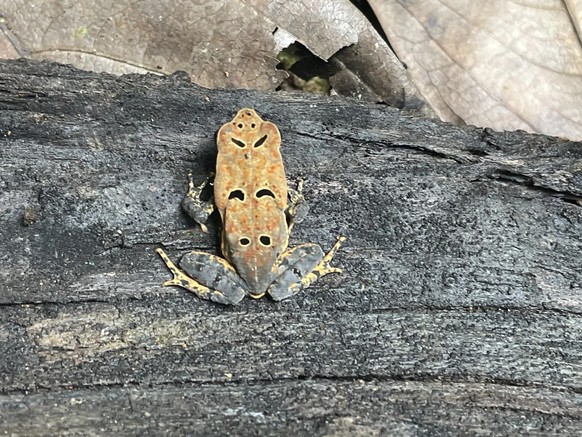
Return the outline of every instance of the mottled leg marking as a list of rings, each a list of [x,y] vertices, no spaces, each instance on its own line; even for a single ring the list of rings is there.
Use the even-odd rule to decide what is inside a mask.
[[[287,209],[287,214],[289,218],[288,229],[290,233],[295,224],[300,222],[304,219],[308,212],[309,207],[302,193],[304,184],[304,181],[301,177],[298,181],[296,190],[289,189],[290,195],[290,201],[289,205]]]
[[[173,285],[181,287],[193,292],[203,299],[208,299],[208,295],[211,291],[210,288],[206,287],[184,274],[169,258],[162,248],[157,248],[156,252],[163,260],[168,268],[173,273],[173,278],[164,282],[161,286],[171,286]]]
[[[245,287],[240,277],[232,265],[225,259],[215,255],[199,251],[193,251],[184,255],[180,262],[180,268],[189,276],[194,278],[204,286],[219,292],[222,297],[221,303],[237,304],[246,294]]]
[[[279,275],[278,277],[269,288],[268,292],[274,300],[278,301],[290,297],[308,287],[319,278],[330,273],[341,273],[342,269],[330,266],[330,263],[333,257],[347,237],[339,236],[335,244],[324,256],[320,247],[315,244],[305,244],[297,246],[285,252],[278,261],[274,268]]]
[[[226,295],[216,290],[210,288],[200,283],[183,272],[171,261],[167,255],[160,247],[155,250],[165,263],[168,268],[173,274],[173,278],[164,282],[161,286],[170,286],[174,285],[185,289],[196,294],[200,298],[224,304],[234,304],[239,302],[244,296],[244,290],[242,294],[236,293],[230,295]]]
[[[188,191],[182,201],[182,207],[188,215],[194,219],[200,226],[202,231],[206,233],[208,231],[205,223],[214,210],[214,203],[212,198],[207,201],[202,201],[200,197],[202,190],[210,183],[210,179],[214,176],[213,174],[202,182],[198,187],[194,185],[192,172],[188,172]]]

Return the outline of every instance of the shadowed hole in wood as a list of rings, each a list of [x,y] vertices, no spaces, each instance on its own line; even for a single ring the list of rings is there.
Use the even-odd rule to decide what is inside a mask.
[[[254,148],[257,148],[263,145],[266,140],[267,140],[268,136],[266,135],[265,135],[259,139],[254,145]]]
[[[245,194],[242,190],[238,189],[230,192],[229,196],[229,200],[235,198],[240,200],[243,201],[245,200]]]
[[[247,237],[243,237],[241,238],[240,238],[239,242],[241,246],[248,246],[250,243],[250,239],[246,238]]]
[[[259,238],[260,243],[266,246],[269,246],[271,243],[271,239],[269,236],[265,235],[261,235]]]

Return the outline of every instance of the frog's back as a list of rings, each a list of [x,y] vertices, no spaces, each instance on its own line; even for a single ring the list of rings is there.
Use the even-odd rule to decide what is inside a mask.
[[[272,123],[264,121],[251,109],[241,109],[231,122],[227,123],[219,130],[217,139],[218,151],[214,190],[215,204],[221,215],[223,226],[222,250],[225,257],[234,264],[242,278],[253,288],[261,288],[270,281],[271,267],[287,245],[288,235],[286,216],[288,190],[280,148],[281,137],[277,127]]]
[[[215,202],[219,211],[223,214],[229,199],[235,196],[247,198],[268,195],[275,199],[278,206],[284,211],[287,206],[287,186],[282,158],[280,151],[281,136],[276,126],[272,123],[264,121],[251,109],[241,109],[232,121],[222,126],[217,136],[218,152],[214,190]]]

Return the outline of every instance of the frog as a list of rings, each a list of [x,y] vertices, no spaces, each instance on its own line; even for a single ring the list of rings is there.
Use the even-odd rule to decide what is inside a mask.
[[[218,150],[213,185],[213,197],[203,202],[201,194],[210,182],[210,177],[197,186],[194,182],[192,172],[188,176],[188,190],[182,202],[182,208],[204,231],[208,231],[205,224],[215,209],[219,213],[221,225],[221,256],[195,250],[187,253],[181,258],[178,268],[161,247],[155,250],[173,275],[172,279],[165,281],[162,286],[177,286],[194,293],[200,298],[227,305],[236,305],[246,296],[256,299],[269,295],[275,302],[287,299],[305,289],[321,277],[331,273],[341,273],[342,269],[331,266],[331,261],[347,237],[340,235],[327,253],[316,243],[303,243],[288,249],[290,233],[294,225],[302,220],[307,210],[303,190],[303,180],[299,180],[296,189],[290,188],[287,182],[281,151],[281,135],[276,125],[261,118],[254,109],[244,108],[218,130],[216,141]]]

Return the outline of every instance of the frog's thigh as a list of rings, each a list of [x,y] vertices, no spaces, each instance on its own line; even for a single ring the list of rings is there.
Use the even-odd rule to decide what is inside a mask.
[[[233,267],[224,259],[215,255],[197,251],[193,251],[184,255],[180,262],[180,268],[189,276],[193,278],[204,286],[214,291],[208,298],[219,303],[230,304],[237,304],[246,294],[244,287],[240,278]]]
[[[292,248],[282,254],[273,268],[277,276],[267,291],[275,301],[283,300],[293,295],[302,290],[306,286],[302,280],[313,272],[324,257],[324,253],[319,245],[311,243],[307,243]]]

